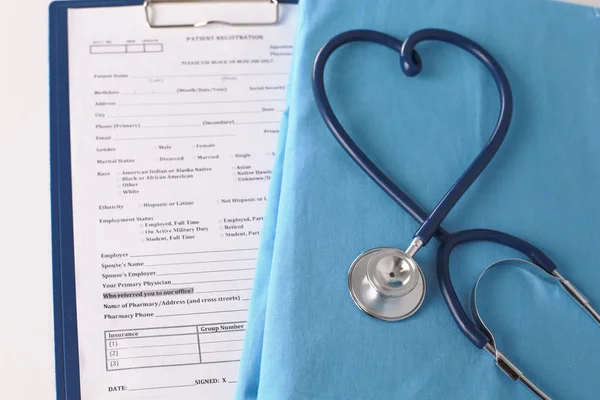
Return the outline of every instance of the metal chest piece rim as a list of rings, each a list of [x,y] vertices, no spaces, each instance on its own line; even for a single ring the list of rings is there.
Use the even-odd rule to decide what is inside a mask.
[[[426,284],[423,272],[409,253],[394,248],[376,248],[361,254],[352,264],[348,273],[348,287],[353,301],[362,311],[375,318],[390,322],[403,320],[415,314],[423,304],[426,292]]]

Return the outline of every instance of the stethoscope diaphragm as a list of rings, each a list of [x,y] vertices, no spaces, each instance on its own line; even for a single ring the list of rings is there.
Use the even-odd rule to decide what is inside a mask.
[[[366,313],[378,319],[386,321],[397,321],[405,319],[414,314],[422,306],[426,292],[426,283],[422,270],[412,257],[400,250],[392,248],[376,248],[361,254],[352,264],[348,274],[348,285],[351,296],[357,306]]]

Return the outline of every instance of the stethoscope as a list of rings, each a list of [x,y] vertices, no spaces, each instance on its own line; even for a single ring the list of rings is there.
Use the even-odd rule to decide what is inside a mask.
[[[512,116],[513,106],[512,91],[507,78],[498,62],[481,46],[468,38],[446,30],[434,29],[424,29],[411,34],[404,42],[388,35],[371,30],[354,30],[343,33],[330,40],[318,53],[313,67],[313,89],[318,108],[326,124],[342,147],[364,172],[400,206],[421,224],[406,251],[390,248],[376,248],[363,253],[352,263],[348,275],[348,287],[353,300],[360,309],[373,317],[387,321],[397,321],[408,318],[418,310],[424,301],[426,285],[422,270],[413,257],[435,236],[441,243],[437,257],[437,273],[442,294],[454,319],[465,336],[476,346],[489,352],[495,359],[496,363],[511,379],[519,381],[540,398],[550,399],[498,350],[493,335],[483,322],[476,305],[477,290],[484,275],[493,268],[515,262],[539,268],[559,283],[573,299],[578,302],[600,325],[600,314],[592,308],[587,299],[567,280],[558,272],[555,263],[538,248],[523,240],[505,233],[486,229],[476,229],[450,233],[439,226],[463,195],[487,166],[499,149],[508,131]],[[416,76],[422,70],[422,62],[415,48],[418,43],[430,40],[447,42],[463,49],[475,56],[491,73],[497,85],[500,96],[500,117],[491,137],[480,153],[430,214],[408,196],[367,157],[350,137],[337,119],[327,98],[324,81],[325,66],[332,53],[342,45],[352,42],[373,42],[387,47],[399,53],[402,71],[409,77]],[[467,316],[460,303],[451,281],[449,270],[450,255],[453,249],[462,244],[477,241],[484,241],[498,243],[518,251],[530,260],[502,260],[487,267],[478,279],[473,292],[474,305],[473,310],[474,322]]]

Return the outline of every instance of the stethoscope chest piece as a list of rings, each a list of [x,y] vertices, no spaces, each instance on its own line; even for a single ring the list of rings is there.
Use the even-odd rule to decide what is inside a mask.
[[[377,248],[362,254],[353,262],[348,274],[348,285],[351,296],[357,306],[366,313],[378,319],[386,321],[397,321],[405,319],[414,314],[422,305],[425,297],[426,285],[422,270],[412,257],[400,250],[391,248]]]

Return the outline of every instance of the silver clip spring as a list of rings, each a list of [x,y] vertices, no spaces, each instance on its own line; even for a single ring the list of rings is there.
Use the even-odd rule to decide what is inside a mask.
[[[196,28],[214,24],[219,24],[233,26],[273,25],[279,23],[279,4],[278,0],[267,0],[273,7],[274,16],[266,22],[236,22],[220,20],[203,20],[195,23],[173,24],[157,24],[153,22],[152,13],[152,5],[162,3],[180,4],[203,3],[210,3],[202,0],[145,0],[143,6],[147,25],[152,29],[165,28]],[[237,3],[239,5],[240,1],[227,0],[229,1],[209,2],[212,4]],[[256,3],[257,1],[246,0],[245,3]]]

